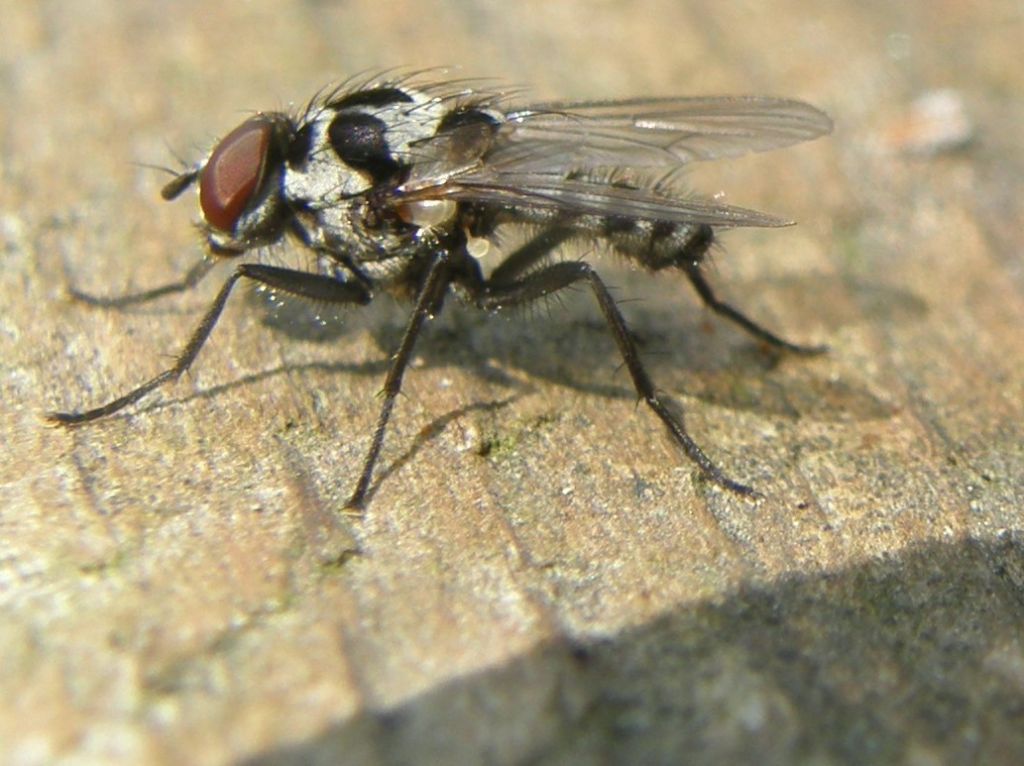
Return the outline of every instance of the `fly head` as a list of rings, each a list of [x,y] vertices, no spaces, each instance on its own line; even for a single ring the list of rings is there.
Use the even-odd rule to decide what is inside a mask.
[[[206,159],[195,168],[176,177],[163,188],[162,195],[167,200],[177,198],[192,182],[197,184],[201,224],[205,230],[210,250],[218,255],[237,255],[255,247],[275,242],[283,236],[290,211],[282,192],[282,180],[287,159],[296,153],[295,143],[303,140],[289,117],[279,113],[259,113],[245,121],[217,142]]]

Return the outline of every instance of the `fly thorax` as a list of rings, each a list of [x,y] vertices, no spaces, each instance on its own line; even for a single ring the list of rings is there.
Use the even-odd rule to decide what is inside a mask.
[[[304,156],[289,164],[285,172],[283,187],[285,196],[298,206],[315,211],[323,211],[343,205],[347,201],[372,188],[372,183],[363,172],[340,161],[331,146],[327,134],[330,124],[331,112],[325,112],[304,127],[308,134],[307,149]]]

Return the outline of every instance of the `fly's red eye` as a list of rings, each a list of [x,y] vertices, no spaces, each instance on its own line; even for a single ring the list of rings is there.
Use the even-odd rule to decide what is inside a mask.
[[[262,179],[273,131],[272,125],[265,117],[257,116],[246,121],[230,133],[219,142],[201,172],[199,179],[200,206],[205,220],[214,228],[224,231],[232,231]]]

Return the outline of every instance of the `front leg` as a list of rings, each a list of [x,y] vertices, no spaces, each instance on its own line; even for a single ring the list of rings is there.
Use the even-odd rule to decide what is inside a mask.
[[[219,318],[234,286],[241,279],[245,278],[300,297],[338,304],[366,304],[372,295],[359,283],[340,282],[330,277],[293,270],[257,264],[241,264],[227,280],[172,367],[127,393],[103,405],[81,412],[57,412],[48,414],[47,419],[55,424],[68,426],[84,423],[111,415],[136,402],[155,389],[180,377],[192,364],[211,333]]]

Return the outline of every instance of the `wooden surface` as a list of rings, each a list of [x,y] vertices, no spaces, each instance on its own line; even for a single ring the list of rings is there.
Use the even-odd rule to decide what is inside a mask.
[[[717,3],[710,0],[582,3],[160,2],[4,3],[0,51],[0,354],[2,395],[0,493],[0,761],[102,763],[1018,763],[1024,760],[1024,191],[1024,13],[1019,2]],[[703,484],[635,399],[590,297],[583,293],[512,321],[453,310],[433,324],[400,400],[366,516],[353,520],[339,514],[367,443],[386,361],[406,313],[387,299],[321,332],[273,322],[254,300],[235,298],[191,376],[121,416],[71,433],[44,427],[41,412],[102,401],[167,365],[216,289],[216,277],[190,294],[119,312],[69,302],[65,286],[112,295],[178,278],[199,254],[192,202],[160,203],[161,173],[139,166],[195,157],[250,110],[300,104],[324,83],[377,67],[444,65],[526,86],[536,98],[758,92],[802,97],[830,111],[838,127],[827,141],[696,171],[689,181],[702,192],[800,220],[798,228],[729,233],[710,273],[726,297],[793,339],[831,344],[827,358],[770,363],[746,337],[710,318],[680,279],[631,273],[615,262],[602,265],[644,346],[654,380],[686,410],[692,432],[731,475],[756,485],[768,498],[755,504]],[[927,117],[936,99],[953,117]]]

